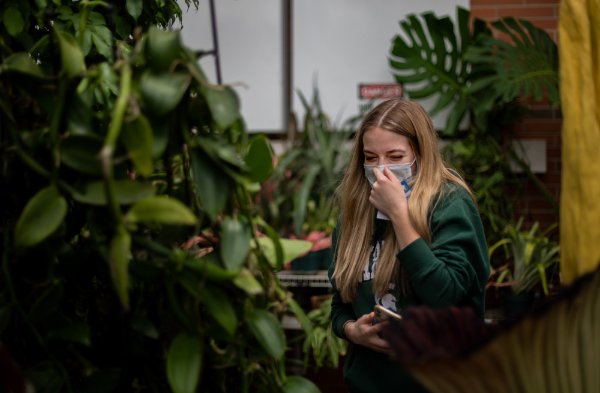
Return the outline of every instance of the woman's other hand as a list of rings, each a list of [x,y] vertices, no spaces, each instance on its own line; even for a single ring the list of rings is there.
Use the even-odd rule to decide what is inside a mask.
[[[344,328],[344,333],[349,340],[355,344],[360,345],[381,353],[390,353],[390,346],[388,342],[380,337],[379,334],[382,330],[385,322],[373,324],[374,314],[372,311],[371,313],[364,315],[357,320],[346,324]]]

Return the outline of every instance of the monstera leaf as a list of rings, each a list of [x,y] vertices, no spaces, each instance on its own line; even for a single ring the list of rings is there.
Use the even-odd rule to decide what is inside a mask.
[[[454,134],[469,108],[468,95],[466,90],[472,71],[469,63],[465,60],[464,56],[470,46],[474,44],[477,34],[490,34],[481,20],[475,20],[473,32],[469,26],[469,10],[457,8],[456,26],[448,16],[438,17],[428,11],[419,17],[413,14],[400,22],[404,34],[395,36],[390,55],[390,63],[397,81],[403,85],[409,97],[413,99],[436,98],[435,104],[430,111],[431,116],[446,108],[450,110],[445,129],[446,134]]]
[[[508,102],[521,95],[526,96],[531,96],[537,101],[543,100],[545,93],[551,104],[558,105],[560,99],[558,87],[559,80],[558,69],[558,57],[556,44],[545,31],[524,20],[517,20],[511,17],[507,17],[494,22],[492,27],[510,37],[512,43],[489,36],[481,36],[480,44],[469,48],[466,57],[472,63],[493,68],[494,72],[486,78],[482,78],[467,88],[470,94],[485,90],[490,94],[490,88],[501,101]]]

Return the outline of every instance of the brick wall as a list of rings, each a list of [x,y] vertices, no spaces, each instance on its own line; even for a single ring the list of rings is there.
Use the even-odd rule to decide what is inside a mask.
[[[524,120],[507,131],[522,139],[544,139],[546,143],[546,155],[547,169],[545,174],[538,174],[539,180],[544,184],[558,202],[560,194],[561,168],[561,129],[562,121],[559,109],[550,107],[546,104],[529,102],[525,104],[529,110]],[[494,20],[507,16],[526,19],[535,25],[546,30],[557,43],[559,0],[471,0],[471,12],[474,17],[489,21]],[[528,222],[539,221],[543,228],[558,221],[559,217],[544,196],[534,184],[527,182],[524,196],[519,199],[517,205],[517,215],[524,215]]]

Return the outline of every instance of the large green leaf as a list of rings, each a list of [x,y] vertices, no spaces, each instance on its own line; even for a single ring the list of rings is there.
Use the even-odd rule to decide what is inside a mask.
[[[127,11],[132,18],[137,21],[138,18],[141,14],[143,7],[143,0],[126,0],[126,7]]]
[[[511,42],[494,38],[490,36],[481,36],[480,45],[470,47],[465,58],[474,64],[490,67],[496,71],[485,80],[472,84],[467,91],[471,93],[484,91],[488,94],[494,95],[504,102],[509,102],[520,96],[532,96],[536,101],[540,101],[546,96],[552,105],[558,105],[560,100],[558,88],[559,83],[558,68],[558,53],[556,44],[545,30],[537,27],[525,20],[519,20],[509,17],[493,22],[493,27],[511,38]]]
[[[229,336],[233,336],[237,328],[238,321],[236,312],[228,298],[227,294],[222,290],[215,286],[205,286],[200,291],[200,299],[208,311],[217,322],[225,331]]]
[[[223,129],[227,128],[233,124],[240,116],[240,104],[236,93],[231,87],[225,86],[219,86],[207,85],[202,90],[211,111],[213,118],[218,126]]]
[[[272,314],[265,310],[260,309],[256,309],[246,314],[246,323],[256,339],[267,353],[275,359],[281,359],[285,350],[285,336],[279,320]]]
[[[155,188],[152,184],[139,181],[133,181],[128,179],[114,180],[115,201],[121,204],[130,204],[142,199],[153,196],[156,192]],[[79,202],[94,205],[106,205],[106,196],[105,183],[102,181],[96,181],[85,184],[81,187],[79,192],[73,193],[73,198]]]
[[[15,6],[10,6],[5,8],[2,16],[2,21],[4,26],[6,30],[11,36],[15,37],[19,35],[23,30],[25,26],[25,22],[21,13]]]
[[[60,154],[60,158],[63,163],[73,169],[85,174],[98,175],[102,175],[102,167],[100,157],[100,152],[104,142],[99,138],[95,136],[85,135],[73,135],[61,141]]]
[[[129,263],[131,251],[131,237],[128,231],[124,227],[119,226],[110,243],[109,260],[111,275],[118,297],[124,309],[129,310]]]
[[[283,263],[287,263],[309,251],[313,244],[309,241],[293,239],[278,239],[283,252]],[[262,236],[258,238],[258,242],[265,256],[270,263],[272,267],[277,267],[277,262],[276,249],[274,241],[268,237]]]
[[[197,219],[191,210],[178,200],[167,196],[154,196],[137,201],[134,203],[125,216],[126,221],[134,223],[138,222],[155,223],[181,225],[196,225]]]
[[[140,82],[140,88],[144,101],[147,106],[149,111],[155,115],[160,116],[172,111],[179,103],[184,95],[191,81],[191,76],[187,74],[177,73],[161,73],[159,74],[147,72],[142,75]]]
[[[10,55],[6,57],[0,66],[0,74],[11,73],[18,73],[39,78],[45,77],[41,70],[39,66],[35,63],[29,54],[24,52],[19,52]]]
[[[269,140],[264,135],[260,135],[254,137],[250,142],[248,151],[245,158],[246,164],[249,169],[249,176],[252,181],[261,182],[267,179],[273,171],[273,152]]]
[[[299,376],[290,376],[286,378],[281,390],[285,393],[320,393],[320,389],[311,381],[303,377]]]
[[[55,231],[63,221],[67,211],[67,204],[64,198],[58,192],[55,187],[50,186],[41,190],[32,197],[25,207],[18,220],[15,229],[15,244],[19,247],[27,247],[32,246],[42,241]]]
[[[179,334],[172,342],[167,354],[167,358],[166,367],[169,384],[174,393],[195,393],[201,378],[202,363],[203,355],[203,344],[198,337],[185,334]]]
[[[235,270],[239,269],[245,260],[250,248],[250,242],[252,235],[251,227],[246,221],[236,217],[225,217],[222,223],[221,242],[219,250],[221,257],[225,266],[228,270]]]
[[[147,118],[141,115],[131,122],[125,123],[120,135],[123,142],[128,151],[137,171],[144,176],[149,176],[153,171],[154,167],[152,158],[153,156],[153,148],[154,144],[151,126]]]
[[[218,166],[210,159],[206,155],[201,149],[193,149],[190,153],[193,179],[198,197],[207,214],[214,220],[226,205],[231,186],[229,180]]]
[[[249,295],[256,295],[264,292],[263,287],[259,281],[252,274],[248,269],[244,268],[240,272],[233,280],[233,284],[239,288],[243,290]]]
[[[59,30],[55,30],[56,36],[58,40],[60,48],[62,65],[62,71],[69,77],[73,77],[80,76],[86,69],[84,55],[75,38],[68,33]]]
[[[413,99],[422,99],[435,97],[436,101],[430,112],[433,115],[442,110],[448,108],[453,112],[453,119],[445,126],[445,132],[450,135],[455,132],[461,120],[467,113],[467,107],[457,104],[466,100],[465,91],[471,70],[470,66],[463,56],[466,50],[472,44],[475,34],[483,32],[478,29],[470,33],[469,22],[469,11],[458,7],[456,25],[447,16],[438,17],[429,11],[418,16],[412,14],[400,23],[404,34],[394,36],[390,57],[390,64],[396,80],[403,85],[409,97]]]
[[[168,71],[172,64],[183,54],[184,50],[180,41],[180,34],[176,31],[169,31],[161,30],[156,27],[151,27],[148,32],[148,35],[146,43],[146,51],[149,63],[155,71],[160,72]]]

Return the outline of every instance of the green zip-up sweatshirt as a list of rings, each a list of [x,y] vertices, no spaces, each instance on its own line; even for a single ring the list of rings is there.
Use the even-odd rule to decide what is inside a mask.
[[[445,194],[434,208],[431,220],[431,244],[420,238],[411,243],[397,254],[397,258],[403,266],[411,284],[412,293],[408,298],[396,293],[396,305],[398,310],[409,305],[426,305],[434,307],[442,307],[454,305],[463,306],[471,306],[483,318],[485,296],[485,287],[489,274],[489,265],[486,240],[479,214],[467,191],[460,186],[448,185]],[[398,364],[390,360],[387,356],[358,345],[353,345],[344,364],[344,379],[351,392],[422,392],[426,391]],[[345,338],[342,325],[349,320],[355,320],[373,310],[375,300],[371,280],[359,282],[355,298],[352,303],[343,303],[333,280],[334,262],[329,269],[329,276],[334,289],[331,312],[333,330],[340,337]],[[384,220],[376,220],[376,237],[389,222]]]

